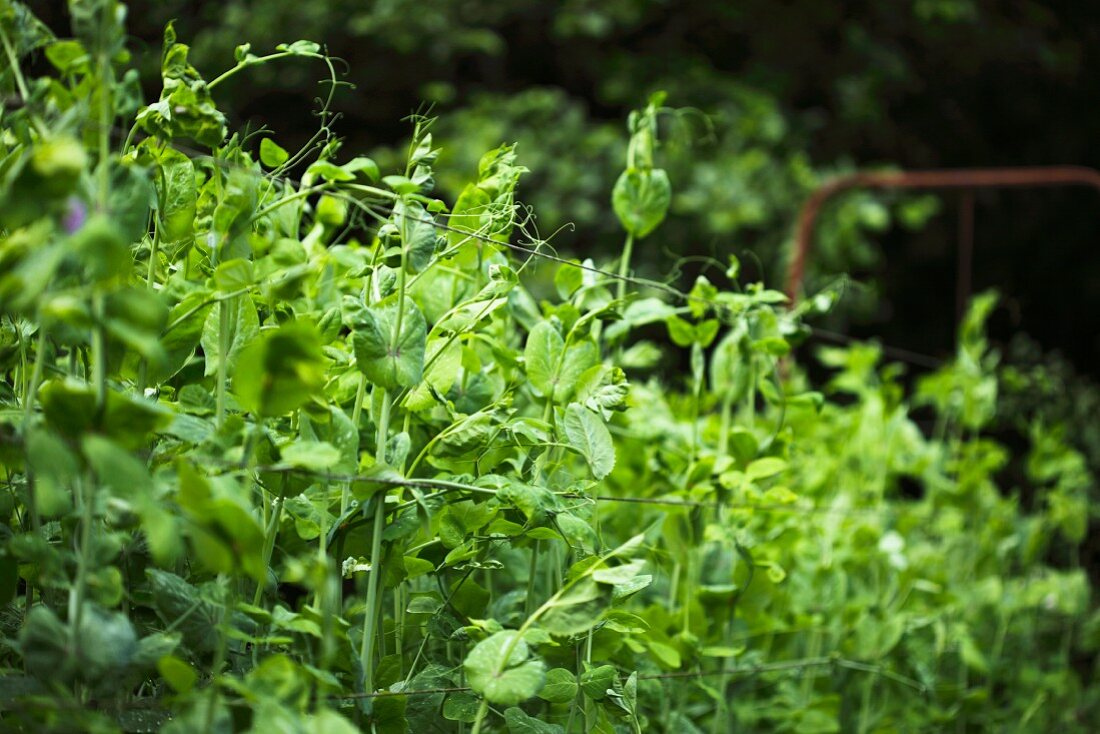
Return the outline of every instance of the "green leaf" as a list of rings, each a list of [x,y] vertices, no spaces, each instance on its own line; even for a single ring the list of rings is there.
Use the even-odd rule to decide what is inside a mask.
[[[531,656],[527,643],[514,630],[506,630],[494,634],[471,648],[463,664],[467,682],[473,691],[481,695],[491,703],[499,705],[512,706],[535,696],[545,683],[545,664],[539,659]]]
[[[393,213],[394,221],[400,235],[406,258],[406,270],[413,274],[421,272],[429,265],[436,249],[436,233],[432,218],[417,201],[403,198],[396,202]]]
[[[661,169],[644,170],[640,169],[628,169],[621,174],[614,187],[612,195],[612,203],[615,212],[625,230],[639,239],[644,238],[662,222],[668,210],[671,199],[671,186],[666,172]]]
[[[573,672],[565,668],[554,668],[547,672],[545,685],[538,694],[539,697],[551,703],[568,703],[574,699],[578,690],[578,681]]]
[[[126,450],[103,437],[92,435],[85,437],[82,443],[83,452],[100,481],[115,497],[127,501],[142,519],[142,530],[154,559],[164,566],[173,563],[182,553],[183,549],[176,517],[158,501],[153,481],[145,465]]]
[[[209,89],[197,70],[188,61],[189,46],[175,42],[174,32],[165,31],[165,48],[162,61],[162,91],[159,101],[144,108],[137,114],[137,123],[150,135],[168,139],[186,137],[212,148],[220,145],[226,136],[225,118],[213,102]]]
[[[512,707],[504,710],[504,718],[510,734],[564,734],[564,728],[557,724],[546,723],[530,716],[518,707]]]
[[[31,467],[34,471],[35,501],[39,515],[44,518],[50,518],[62,515],[70,509],[74,482],[79,473],[76,459],[65,444],[53,435],[43,430],[33,430],[28,433],[26,444],[27,456]]]
[[[558,370],[564,350],[564,342],[558,330],[550,322],[542,321],[533,328],[528,336],[524,352],[525,368],[529,383],[542,395],[548,396],[552,395],[556,371]]]
[[[157,670],[165,680],[177,693],[185,694],[191,691],[198,678],[196,671],[185,661],[171,654],[160,659],[157,663]]]
[[[600,701],[607,697],[607,691],[613,688],[617,675],[615,668],[610,665],[602,665],[583,672],[580,677],[580,686],[586,696],[593,700]]]
[[[459,692],[449,695],[443,705],[442,714],[445,719],[452,721],[457,721],[465,723],[472,723],[476,720],[476,716],[480,701],[473,695]]]
[[[220,309],[225,308],[230,310],[229,333],[225,338],[228,346],[226,359],[228,370],[233,370],[244,348],[258,337],[260,330],[259,318],[251,297],[245,295],[220,302],[218,306],[210,309],[204,324],[200,341],[205,359],[205,376],[217,375],[219,363],[222,358],[221,351],[222,338]]]
[[[196,185],[194,165],[188,157],[171,147],[166,147],[156,153],[162,176],[153,177],[158,191],[160,249],[171,261],[187,250],[194,243],[194,227],[197,211],[198,190]]]
[[[319,176],[328,182],[345,182],[352,181],[356,178],[353,173],[349,172],[343,168],[325,160],[318,160],[309,166],[306,172],[306,177]]]
[[[378,165],[373,159],[363,156],[358,156],[340,167],[348,173],[363,173],[369,179],[376,182],[380,177],[380,171]]]
[[[80,643],[76,662],[80,676],[94,685],[104,685],[106,676],[116,675],[127,667],[138,650],[138,640],[132,624],[126,616],[117,612],[110,612],[90,603],[85,606],[81,619],[78,639]]]
[[[615,466],[615,451],[611,435],[603,421],[594,413],[578,403],[572,403],[566,408],[563,428],[568,444],[585,458],[589,465],[594,477],[598,480],[605,478]]]
[[[453,230],[448,233],[448,245],[453,248],[468,240],[469,235],[478,233],[484,222],[490,221],[488,210],[492,202],[490,195],[476,184],[470,183],[463,189],[454,206],[452,214],[448,220],[448,226]],[[481,246],[477,241],[469,240],[475,248]],[[488,236],[483,231],[482,236]]]
[[[279,44],[276,48],[280,51],[285,51],[294,55],[309,56],[317,55],[321,51],[321,46],[316,42],[305,40],[299,40],[289,44]]]
[[[358,369],[373,383],[387,389],[413,386],[420,382],[423,372],[426,342],[426,323],[422,314],[410,298],[405,298],[403,315],[398,325],[398,308],[396,300],[391,298],[380,304],[359,311],[359,322],[354,327],[352,339]]]
[[[515,480],[509,480],[498,492],[498,498],[502,501],[510,503],[522,511],[532,525],[537,526],[545,525],[552,513],[556,513],[561,508],[557,498],[549,489],[531,485]]]
[[[243,289],[251,285],[255,281],[252,263],[244,258],[237,258],[219,263],[213,275],[213,280],[220,293],[226,294]]]
[[[589,369],[598,364],[600,359],[599,349],[593,340],[587,339],[569,347],[566,351],[554,387],[554,401],[559,404],[565,404],[574,393],[580,376]]]
[[[259,153],[261,162],[269,168],[277,168],[282,165],[289,159],[289,153],[270,138],[266,138],[261,139]]]
[[[179,646],[182,638],[179,633],[153,633],[139,640],[138,650],[133,659],[133,665],[139,669],[153,668],[162,657],[172,654]]]
[[[257,339],[242,352],[233,374],[233,388],[239,402],[245,409],[263,416],[280,416],[303,405],[312,395],[323,387],[325,380],[325,359],[321,351],[320,338],[313,326],[300,322],[289,322]]]
[[[35,605],[28,613],[25,623],[19,632],[19,646],[27,673],[41,680],[63,682],[67,681],[73,674],[73,660],[67,645],[70,636],[68,629],[50,608],[44,605]]]
[[[428,341],[425,356],[425,369],[422,382],[413,389],[405,401],[405,407],[414,412],[425,410],[437,404],[436,395],[445,395],[454,384],[461,370],[462,349],[459,340],[448,337],[438,337]]]
[[[577,402],[602,415],[607,419],[610,411],[621,411],[626,409],[626,402],[629,386],[622,368],[599,364],[587,370],[579,376],[576,383],[575,396]]]
[[[564,593],[554,599],[549,609],[541,619],[541,624],[553,634],[561,636],[576,636],[591,630],[599,621],[605,598],[598,586],[592,579],[585,578],[575,584]]]
[[[670,337],[674,344],[680,347],[686,348],[691,346],[697,339],[695,327],[689,322],[676,315],[672,315],[666,319],[666,323]]]
[[[781,473],[787,469],[788,465],[786,461],[777,457],[765,457],[752,462],[746,467],[745,474],[747,479],[753,481],[774,476]]]
[[[221,617],[220,609],[201,596],[196,588],[177,575],[156,569],[146,569],[155,609],[165,624],[170,624],[183,635],[185,643],[194,650],[211,651],[215,649],[218,637],[216,629]]]
[[[305,441],[299,440],[281,449],[280,454],[282,461],[293,466],[314,470],[323,470],[330,469],[341,461],[341,453],[337,448],[328,442],[318,441]]]

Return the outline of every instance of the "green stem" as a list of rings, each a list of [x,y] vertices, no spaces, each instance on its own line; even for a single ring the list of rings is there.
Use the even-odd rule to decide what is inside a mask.
[[[377,623],[380,612],[378,596],[379,580],[382,568],[382,551],[381,544],[384,527],[386,491],[377,494],[374,500],[376,504],[372,532],[370,566],[362,640],[359,656],[364,678],[363,691],[371,694],[374,690],[373,674],[373,656]],[[388,392],[384,390],[377,424],[376,459],[380,464],[385,461],[385,451],[391,414],[392,399]]]
[[[725,458],[728,454],[729,436],[732,419],[732,392],[726,394],[722,397],[718,454],[719,459]]]
[[[24,395],[23,438],[26,440],[34,412],[34,405],[44,366],[46,346],[46,332],[44,327],[40,325],[34,362],[30,379],[27,383]],[[30,514],[32,528],[37,532],[40,527],[40,519],[38,513],[34,477],[28,476],[27,486],[28,500],[28,510]]]
[[[367,382],[365,375],[360,374],[358,387],[351,418],[357,432],[359,428],[362,410],[365,398]],[[347,511],[351,497],[351,481],[343,484],[341,495],[340,512],[341,518]],[[322,534],[322,545],[324,542],[324,538]]]
[[[529,570],[526,588],[526,593],[524,605],[524,613],[529,616],[533,610],[534,590],[538,564],[540,545],[540,541],[536,540],[532,548],[532,553],[529,565]]]
[[[91,346],[93,355],[92,373],[96,394],[96,408],[100,415],[105,408],[107,392],[107,361],[105,328],[103,323],[104,319],[104,298],[102,294],[95,294],[92,298],[92,306],[95,325],[92,331],[92,342]]]
[[[378,581],[381,571],[382,554],[381,549],[382,534],[384,529],[385,503],[385,495],[381,493],[376,499],[376,503],[372,533],[371,556],[362,642],[360,652],[360,661],[364,676],[364,693],[372,693],[374,689],[373,674],[373,655],[379,614]]]
[[[275,542],[278,532],[282,508],[282,498],[276,497],[271,501],[272,507],[271,516],[266,529],[263,551],[264,569],[269,568]],[[252,606],[259,606],[262,599],[265,584],[262,582],[257,584],[253,599]]]
[[[98,163],[99,189],[99,210],[104,213],[108,210],[109,196],[109,170],[111,119],[111,99],[112,77],[110,61],[105,52],[101,52],[99,61],[101,77],[99,92],[99,159]]]
[[[231,302],[227,300],[219,303],[219,334],[218,338],[219,350],[217,372],[216,405],[216,425],[219,430],[224,424],[226,405],[226,390],[228,359],[228,353],[230,346],[229,334],[230,326],[230,314]]]
[[[0,42],[3,46],[6,55],[20,96],[24,104],[29,104],[29,91],[16,55],[6,32],[0,26]],[[44,137],[48,136],[48,129],[38,116],[31,113],[31,119],[40,136]]]
[[[488,700],[483,698],[480,703],[476,715],[471,734],[479,734],[481,726],[487,714],[489,706]]]
[[[627,280],[629,276],[632,253],[634,242],[634,237],[632,233],[628,233],[625,242],[619,266],[617,289],[617,300],[625,299]]]
[[[307,56],[313,58],[325,59],[323,55],[317,54],[308,54],[285,51],[271,54],[261,57],[257,57],[240,63],[224,72],[207,84],[207,88],[211,90],[236,74],[249,67],[294,56]]]
[[[94,485],[90,476],[85,476],[83,480],[78,480],[78,494],[81,500],[80,543],[77,559],[76,576],[69,600],[69,616],[74,658],[80,659],[81,630],[83,611],[87,588],[88,569],[91,552],[90,546],[91,542],[94,502]]]

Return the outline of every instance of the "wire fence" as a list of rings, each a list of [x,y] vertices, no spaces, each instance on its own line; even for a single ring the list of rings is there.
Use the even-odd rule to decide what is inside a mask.
[[[528,256],[570,267],[613,281],[626,283],[640,289],[655,290],[686,304],[694,303],[713,309],[719,317],[729,312],[729,305],[702,296],[685,292],[665,282],[622,274],[549,252],[544,249],[550,246],[548,240],[532,239],[528,245],[496,239],[465,228],[457,228],[430,218],[412,217],[414,221],[428,225],[438,230],[461,235],[480,242],[510,249]],[[240,170],[286,186],[302,190],[303,180],[284,174],[274,174],[219,158],[171,140],[168,144],[175,150],[191,157],[203,159],[224,170]],[[933,370],[941,368],[946,362],[941,358],[894,345],[884,344],[876,340],[884,355],[919,368]],[[317,195],[327,194],[352,205],[380,221],[384,221],[390,213],[377,209],[355,197],[320,187],[315,187]],[[815,336],[834,343],[849,344],[865,341],[843,333],[803,324]],[[130,132],[113,125],[112,134],[131,141]],[[98,124],[90,121],[92,128]]]
[[[440,222],[431,217],[418,220],[439,230],[511,250],[526,256],[578,269],[605,279],[659,292],[686,304],[695,303],[712,309],[720,316],[729,312],[729,305],[713,299],[682,291],[669,283],[625,275],[552,253],[548,240],[530,238],[528,243],[510,242]],[[720,677],[728,681],[744,677],[783,672],[802,672],[813,668],[840,667],[886,678],[924,694],[930,689],[925,684],[880,666],[847,659],[834,655],[716,669],[642,674],[636,678],[643,681],[686,680]],[[651,497],[627,497],[566,492],[557,496],[569,499],[674,507],[701,508],[723,507],[774,513],[815,513],[845,516],[861,516],[881,514],[883,510],[874,508],[831,508],[796,504],[739,502],[731,500],[709,501]],[[413,487],[438,490],[442,493],[453,491],[496,494],[492,489],[428,478],[400,478],[361,474],[341,474],[283,465],[268,465],[246,469],[258,473],[294,473],[328,481],[349,483],[370,482],[391,486]],[[333,701],[441,695],[472,692],[467,685],[340,694],[329,698]],[[242,169],[280,184],[302,189],[302,181],[286,175],[274,175],[225,161],[172,141],[172,147],[192,157],[199,157],[229,169]],[[880,345],[884,355],[921,368],[935,369],[945,364],[941,359],[891,345]],[[384,220],[392,213],[346,194],[318,188],[316,194],[335,196],[351,204],[375,219]],[[839,344],[859,341],[848,335],[810,326],[811,334]],[[157,708],[158,701],[134,701],[134,708]],[[0,442],[9,443],[18,440],[11,436],[0,436]]]

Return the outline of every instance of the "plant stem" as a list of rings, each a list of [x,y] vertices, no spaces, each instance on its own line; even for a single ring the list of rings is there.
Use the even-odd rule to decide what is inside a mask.
[[[26,440],[34,412],[34,405],[40,380],[43,372],[46,347],[46,332],[44,326],[40,326],[37,342],[34,362],[30,379],[26,384],[23,400],[24,411],[22,433],[24,441]],[[28,500],[28,510],[30,514],[32,528],[37,532],[40,527],[40,521],[38,513],[34,477],[28,476],[27,486]]]
[[[97,412],[101,415],[105,408],[107,393],[107,361],[105,327],[103,323],[104,317],[104,298],[102,294],[98,293],[92,296],[92,307],[95,324],[92,331],[92,341],[91,346],[93,354],[92,375],[95,388]]]
[[[228,359],[228,352],[230,348],[229,332],[230,328],[230,301],[226,300],[219,303],[219,334],[218,338],[219,350],[217,372],[216,405],[216,425],[219,430],[224,424],[226,405],[226,390]]]
[[[360,652],[360,661],[364,676],[364,693],[374,692],[373,677],[373,656],[377,624],[379,615],[378,586],[382,558],[381,547],[382,533],[384,529],[385,503],[385,493],[381,493],[375,500],[376,504],[372,534],[371,556],[362,642]]]
[[[276,497],[271,501],[272,509],[271,515],[266,529],[263,553],[264,567],[269,568],[275,542],[281,520],[282,498]],[[252,604],[257,607],[261,602],[265,584],[261,582],[257,584]]]
[[[540,546],[540,541],[536,540],[532,548],[529,565],[524,606],[524,613],[529,616],[533,610],[534,590],[535,582],[537,571]]]
[[[94,485],[89,475],[77,480],[77,493],[81,503],[80,542],[77,559],[76,577],[69,598],[69,617],[74,657],[80,659],[80,648],[81,626],[87,588],[87,578],[90,553],[91,527],[93,521]]]
[[[377,622],[380,613],[378,597],[379,578],[382,568],[382,553],[381,544],[384,527],[386,493],[384,489],[376,495],[374,517],[372,532],[370,565],[362,640],[359,657],[363,675],[363,688],[365,693],[373,693],[373,656]],[[377,435],[376,458],[379,463],[384,463],[386,443],[389,427],[392,399],[388,391],[384,390],[377,425]]]
[[[476,715],[471,734],[479,734],[482,723],[484,720],[488,711],[489,704],[487,699],[483,698],[480,703]]]
[[[357,432],[359,428],[362,410],[365,398],[367,382],[365,375],[361,373],[359,376],[359,383],[351,418]],[[342,488],[340,508],[340,515],[341,517],[346,513],[350,503],[351,493],[351,482],[345,482]],[[322,550],[325,541],[322,534]]]
[[[634,242],[634,237],[632,233],[628,233],[624,245],[619,265],[617,289],[617,300],[625,299],[627,280],[629,276],[632,253]]]

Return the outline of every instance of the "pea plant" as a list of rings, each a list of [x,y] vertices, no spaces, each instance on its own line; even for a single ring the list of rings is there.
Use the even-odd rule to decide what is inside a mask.
[[[994,300],[978,301],[955,359],[907,396],[898,369],[867,344],[822,353],[833,380],[818,392],[789,353],[808,331],[801,319],[833,302],[825,293],[789,311],[780,292],[739,282],[736,258],[684,290],[632,275],[632,259],[670,212],[673,187],[661,164],[662,95],[630,117],[627,164],[608,202],[626,237],[615,263],[568,259],[551,248],[516,195],[525,170],[510,144],[488,151],[453,204],[435,197],[432,120],[414,115],[403,169],[385,174],[370,157],[344,155],[333,131],[337,68],[319,44],[298,40],[260,56],[243,44],[226,72],[204,80],[170,25],[165,31],[160,99],[146,104],[124,42],[125,6],[115,0],[71,0],[72,38],[58,38],[22,4],[2,0],[0,161],[0,720],[13,731],[609,733],[763,731],[1090,730],[1098,701],[1086,682],[1100,628],[1080,562],[1055,550],[1081,545],[1090,475],[1056,430],[1035,432],[1029,470],[1051,490],[1040,507],[1022,508],[998,481],[1006,449],[982,434],[997,399],[995,356],[981,329]],[[220,84],[261,64],[315,64],[324,80],[316,135],[295,153],[282,148],[266,128],[231,132],[218,102]],[[934,430],[922,431],[910,411],[935,413]],[[681,376],[666,368],[682,351],[690,368]]]

